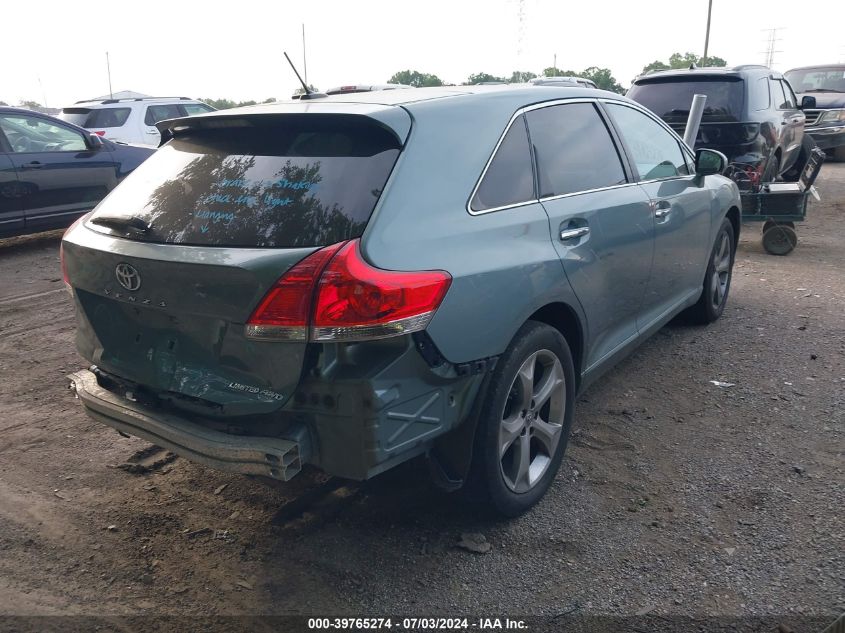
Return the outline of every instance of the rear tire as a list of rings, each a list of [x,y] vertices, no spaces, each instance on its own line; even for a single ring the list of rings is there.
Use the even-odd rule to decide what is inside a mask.
[[[845,146],[842,146],[827,150],[825,152],[835,160],[841,162],[845,162]]]
[[[525,512],[542,498],[555,478],[567,445],[573,417],[575,393],[575,377],[572,356],[566,341],[559,331],[543,323],[528,321],[518,332],[496,366],[486,392],[480,395],[483,401],[475,437],[475,447],[468,492],[488,509],[504,517],[515,517]]]
[[[765,250],[772,255],[781,256],[785,256],[792,252],[797,245],[798,239],[795,229],[785,224],[775,224],[764,231],[762,241]]]
[[[729,293],[736,248],[734,230],[730,220],[725,218],[717,234],[708,262],[701,295],[697,303],[685,311],[684,316],[692,323],[703,325],[708,324],[718,319],[723,312]]]
[[[763,226],[762,233],[764,233],[770,228],[776,226],[786,226],[794,230],[795,228],[794,222],[789,221],[783,222],[778,222],[770,219],[765,221]]]

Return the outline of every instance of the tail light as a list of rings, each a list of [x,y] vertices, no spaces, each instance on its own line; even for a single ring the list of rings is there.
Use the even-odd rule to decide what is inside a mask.
[[[338,243],[315,252],[299,262],[283,275],[268,292],[256,308],[247,323],[246,334],[247,338],[287,341],[307,341],[310,313],[314,288],[325,266],[344,243]]]
[[[105,135],[105,130],[102,130],[98,131],[93,131],[93,134],[102,137]]]
[[[366,263],[360,255],[358,240],[326,247],[307,257],[285,273],[259,304],[248,321],[246,328],[246,337],[259,340],[342,342],[370,340],[396,336],[425,329],[451,284],[451,276],[443,271],[400,272],[377,269]]]
[[[73,295],[73,290],[70,282],[65,259],[64,246],[63,248],[64,239],[76,226],[84,221],[92,213],[89,213],[82,216],[73,222],[64,233],[62,238],[62,242],[60,242],[60,249],[59,253],[60,257],[60,264],[63,281],[67,290]]]

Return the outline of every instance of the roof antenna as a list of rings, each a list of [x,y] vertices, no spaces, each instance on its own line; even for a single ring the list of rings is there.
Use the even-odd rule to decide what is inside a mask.
[[[326,97],[327,95],[323,93],[316,92],[309,90],[308,86],[305,81],[301,77],[287,53],[283,52],[284,55],[303,88],[304,92],[299,98],[302,100],[312,99]]]

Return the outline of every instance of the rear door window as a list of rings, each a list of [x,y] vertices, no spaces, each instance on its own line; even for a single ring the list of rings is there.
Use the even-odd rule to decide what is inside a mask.
[[[194,104],[181,104],[186,116],[189,116],[214,111],[214,109],[207,105],[199,103]]]
[[[784,92],[787,109],[797,109],[797,100],[788,82],[782,80],[778,80]]]
[[[749,82],[749,110],[756,111],[766,110],[770,107],[771,99],[768,79],[764,77],[757,80],[753,83]]]
[[[744,101],[744,91],[743,82],[740,78],[714,77],[675,77],[640,81],[631,87],[627,96],[643,105],[667,122],[686,122],[694,94],[702,94],[707,96],[703,116],[704,122],[735,122],[740,120]]]
[[[770,80],[774,103],[776,108],[781,110],[788,109],[789,105],[786,94],[785,94],[782,82],[775,80]]]
[[[361,236],[402,147],[393,134],[371,120],[341,115],[283,115],[276,117],[262,117],[256,127],[199,130],[173,139],[137,168],[99,207],[93,219],[99,216],[138,217],[146,222],[150,230],[128,234],[127,238],[160,243],[254,247],[292,247],[321,246]],[[90,224],[92,229],[108,232],[102,225]]]
[[[576,103],[546,107],[529,111],[526,116],[537,163],[540,198],[607,187],[625,183],[626,179],[621,160],[606,125],[592,103]]]
[[[639,174],[640,180],[652,180],[689,175],[689,167],[685,156],[681,149],[677,139],[659,123],[645,114],[631,107],[609,103],[605,105],[622,137]]]
[[[524,119],[521,115],[512,124],[498,148],[483,177],[472,200],[471,207],[472,211],[483,211],[526,202],[534,198],[534,182],[530,150]]]
[[[88,149],[82,135],[75,130],[67,128],[63,125],[52,123],[48,119],[24,114],[8,114],[0,116],[0,128],[11,146],[12,151],[16,153],[67,152],[81,152]]]
[[[160,121],[179,117],[183,115],[179,104],[165,104],[163,105],[152,105],[147,107],[144,120],[145,124],[149,126],[153,126]]]

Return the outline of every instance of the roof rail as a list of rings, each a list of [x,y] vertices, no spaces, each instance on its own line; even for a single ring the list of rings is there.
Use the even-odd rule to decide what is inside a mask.
[[[164,97],[151,97],[135,98],[131,97],[116,99],[107,99],[103,100],[93,99],[86,99],[75,102],[75,104],[86,103],[115,104],[115,103],[130,102],[171,99],[178,100],[195,100],[191,98],[183,96],[178,97],[174,96],[168,96]]]

